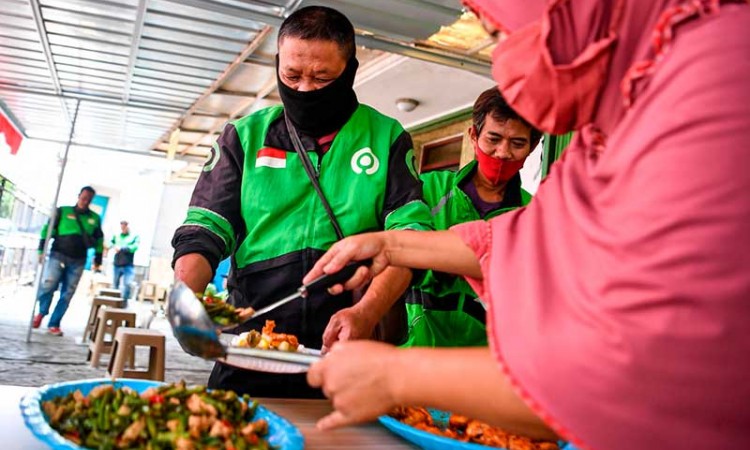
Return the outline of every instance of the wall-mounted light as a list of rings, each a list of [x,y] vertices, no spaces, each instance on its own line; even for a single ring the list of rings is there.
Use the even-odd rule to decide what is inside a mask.
[[[396,100],[396,106],[400,111],[405,112],[410,112],[414,110],[419,104],[417,100],[410,98],[401,98]]]

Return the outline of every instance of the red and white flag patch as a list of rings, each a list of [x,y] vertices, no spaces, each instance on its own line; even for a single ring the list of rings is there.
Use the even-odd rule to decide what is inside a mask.
[[[287,152],[282,150],[271,148],[262,148],[257,152],[255,167],[286,168],[286,158]]]

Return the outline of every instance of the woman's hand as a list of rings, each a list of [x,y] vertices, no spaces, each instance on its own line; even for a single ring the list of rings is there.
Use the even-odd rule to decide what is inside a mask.
[[[339,294],[345,290],[352,290],[363,286],[390,265],[389,258],[387,254],[388,232],[378,232],[359,235],[346,238],[336,243],[319,259],[311,270],[303,279],[303,283],[308,283],[325,274],[332,274],[338,272],[349,262],[372,258],[373,262],[370,267],[360,267],[350,279],[342,285],[338,284],[328,289],[333,296]]]
[[[310,386],[322,388],[323,392],[332,402],[334,411],[317,422],[318,429],[329,429],[369,421],[389,412],[397,405],[397,381],[406,375],[399,368],[399,350],[389,345],[371,341],[349,341],[336,343],[327,356],[310,368],[307,377]]]

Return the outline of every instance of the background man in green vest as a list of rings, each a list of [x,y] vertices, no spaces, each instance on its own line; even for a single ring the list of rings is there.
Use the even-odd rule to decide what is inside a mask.
[[[43,319],[49,312],[54,292],[60,287],[60,296],[48,325],[48,333],[62,337],[60,323],[76,290],[86,263],[88,248],[95,248],[93,270],[98,271],[102,261],[103,239],[100,216],[88,208],[96,193],[91,186],[81,188],[76,206],[65,206],[57,208],[52,234],[52,244],[38,295],[39,313],[33,318],[33,328],[39,328]],[[44,243],[49,225],[49,221],[42,229],[39,250],[40,262],[43,262]]]
[[[114,253],[114,274],[113,287],[119,288],[122,279],[122,293],[124,301],[124,305],[126,306],[131,294],[131,287],[134,276],[134,254],[139,245],[139,236],[135,234],[131,233],[128,222],[124,220],[120,222],[121,232],[113,236],[110,242],[110,248]]]
[[[436,230],[446,230],[455,224],[482,219],[486,220],[527,204],[532,197],[521,187],[520,170],[529,154],[540,142],[541,132],[533,128],[509,107],[497,88],[493,87],[482,93],[475,102],[472,114],[472,125],[468,131],[476,159],[457,172],[438,171],[422,174],[424,197],[430,208]],[[464,278],[430,270],[425,272],[421,280],[416,281],[406,296],[409,330],[408,346],[487,346],[484,306]]]
[[[358,102],[353,86],[358,63],[355,55],[354,28],[346,17],[331,8],[313,6],[300,9],[288,17],[280,27],[278,38],[277,78],[283,106],[268,107],[227,125],[219,137],[197,183],[184,224],[178,228],[173,239],[175,276],[198,292],[204,290],[220,260],[231,255],[232,263],[228,285],[230,302],[241,307],[260,308],[295,291],[314,262],[340,237],[303,164],[309,158],[308,170],[319,183],[343,236],[384,229],[431,229],[431,220],[416,173],[411,139],[398,122]],[[367,338],[385,311],[381,307],[392,304],[408,286],[412,274],[399,268],[385,272],[375,279],[354,308],[351,295],[316,294],[288,304],[233,331],[238,332],[261,328],[266,319],[275,320],[278,332],[296,334],[302,344],[310,348],[321,348],[323,332],[331,320],[338,339]],[[304,375],[283,375],[244,371],[216,364],[208,385],[257,396],[282,397],[320,397],[323,393],[308,386]],[[296,150],[292,138],[296,131],[304,148]]]

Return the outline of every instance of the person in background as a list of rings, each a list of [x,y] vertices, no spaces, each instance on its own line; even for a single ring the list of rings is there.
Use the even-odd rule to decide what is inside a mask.
[[[362,267],[344,287],[354,288],[387,266],[429,268],[464,275],[487,305],[489,348],[401,349],[374,342],[340,342],[308,372],[308,380],[331,397],[335,410],[318,423],[322,429],[371,420],[398,405],[417,405],[453,411],[527,436],[545,438],[559,436],[583,449],[750,449],[750,327],[746,324],[750,313],[750,179],[743,171],[750,166],[750,3],[743,1],[619,0],[526,1],[506,0],[465,0],[493,36],[504,34],[493,53],[493,76],[509,104],[535,127],[555,135],[576,130],[570,145],[527,206],[485,221],[468,222],[437,232],[391,231],[347,238],[331,247],[304,280],[335,271],[352,259],[375,258],[370,271]]]
[[[520,170],[525,160],[541,139],[541,132],[532,127],[509,107],[497,88],[489,88],[478,97],[473,107],[472,124],[468,131],[476,159],[457,172],[447,170],[428,172],[421,175],[425,200],[431,210],[436,230],[446,230],[459,223],[482,219],[487,220],[527,204],[532,197],[521,186]],[[428,269],[422,279],[416,281],[406,295],[409,335],[405,346],[447,347],[486,346],[485,309],[468,283],[461,277]]]
[[[110,242],[110,250],[114,252],[114,272],[113,287],[116,289],[122,289],[122,293],[125,307],[130,298],[134,274],[134,254],[137,250],[139,245],[139,235],[130,232],[129,223],[125,220],[120,221],[120,233],[113,236]],[[122,280],[122,288],[119,287]]]
[[[78,285],[86,263],[88,248],[95,248],[93,270],[98,271],[102,262],[103,240],[100,215],[88,208],[96,193],[92,187],[86,186],[80,190],[76,205],[58,207],[55,214],[51,237],[52,241],[50,252],[44,270],[37,298],[39,309],[32,322],[33,328],[39,328],[43,319],[49,312],[54,292],[60,289],[59,299],[48,323],[48,333],[57,336],[63,336],[60,325]],[[44,263],[44,245],[50,223],[49,222],[42,227],[39,248],[39,262]]]
[[[238,307],[251,307],[257,310],[296,291],[305,273],[339,237],[374,230],[431,229],[431,220],[414,167],[413,147],[410,136],[397,121],[359,103],[353,88],[357,66],[354,26],[342,13],[327,7],[312,6],[297,10],[281,24],[278,34],[277,83],[283,105],[266,108],[228,124],[213,147],[212,154],[197,182],[184,224],[177,229],[173,238],[175,278],[184,281],[194,292],[203,292],[222,258],[233,257],[228,284],[229,302]],[[295,334],[308,349],[322,347],[324,330],[333,330],[339,339],[368,338],[384,313],[381,308],[404,293],[411,279],[410,269],[394,268],[377,277],[354,307],[352,294],[331,296],[326,292],[311,294],[231,330],[237,333],[262,328],[266,320],[275,320],[277,332]],[[246,371],[217,363],[207,385],[265,397],[322,397],[320,390],[309,388],[303,374],[273,374]],[[317,181],[331,208],[329,215],[310,178]],[[295,150],[294,135],[299,136],[300,151]],[[304,168],[308,157],[310,174]]]

